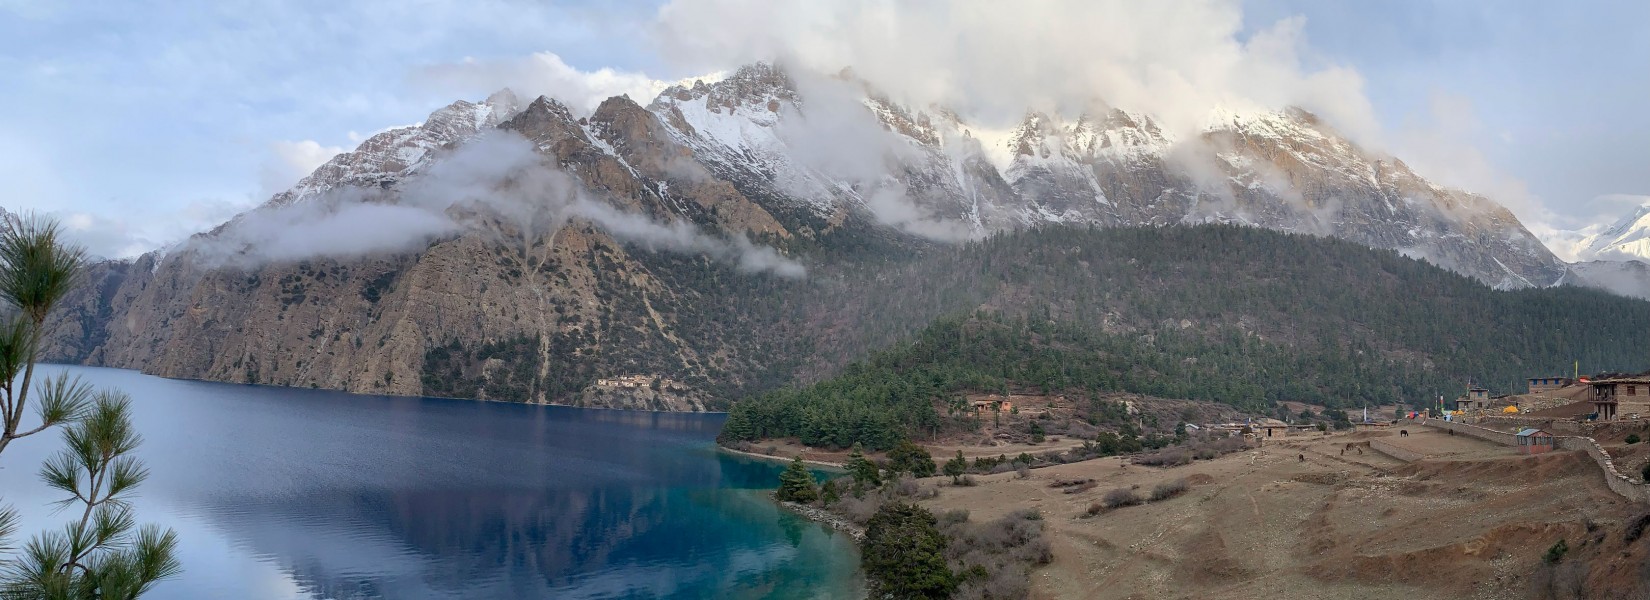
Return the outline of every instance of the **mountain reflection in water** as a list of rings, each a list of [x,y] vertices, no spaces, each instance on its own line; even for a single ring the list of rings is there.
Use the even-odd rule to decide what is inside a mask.
[[[100,386],[117,386],[134,396],[134,419],[148,440],[139,452],[154,472],[138,502],[140,518],[178,528],[187,573],[156,588],[155,597],[204,598],[833,598],[858,593],[857,558],[850,539],[777,508],[764,494],[775,485],[780,466],[717,453],[710,444],[722,416],[645,413],[390,397],[166,380],[126,371],[69,368]],[[0,477],[6,501],[27,509],[53,497],[32,480],[33,467],[58,443],[53,439],[9,448]],[[60,516],[30,509],[28,531],[56,523]]]

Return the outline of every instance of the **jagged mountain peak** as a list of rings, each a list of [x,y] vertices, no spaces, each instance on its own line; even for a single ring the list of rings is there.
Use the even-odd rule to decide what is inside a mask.
[[[744,195],[766,199],[766,208],[811,222],[840,223],[844,210],[868,209],[868,191],[886,187],[904,195],[916,210],[898,209],[896,221],[941,219],[978,233],[1048,222],[1089,222],[1103,225],[1166,224],[1214,220],[1340,237],[1409,252],[1504,286],[1547,285],[1562,275],[1562,263],[1537,244],[1510,213],[1487,198],[1438,186],[1391,157],[1366,151],[1309,111],[1292,106],[1272,111],[1213,109],[1200,135],[1180,140],[1152,114],[1115,108],[1099,101],[1074,114],[1029,110],[1007,134],[970,127],[945,106],[905,106],[846,71],[826,80],[848,84],[840,88],[800,85],[782,66],[753,62],[720,79],[670,86],[644,107],[622,96],[604,101],[589,118],[579,119],[564,103],[541,95],[522,108],[514,93],[504,89],[480,103],[459,101],[435,111],[423,124],[383,132],[328,164],[282,197],[286,202],[337,185],[387,186],[417,167],[434,149],[459,144],[483,130],[505,123],[566,163],[576,153],[610,154],[638,182],[620,187],[666,190],[624,159],[650,145],[669,146],[669,164],[728,180]],[[901,141],[886,148],[862,133],[840,133],[820,145],[784,123],[815,113],[840,116],[843,110],[863,110]]]
[[[274,195],[265,205],[271,206],[285,206],[308,199],[340,186],[383,187],[415,169],[437,149],[459,143],[486,129],[495,127],[517,113],[514,92],[502,90],[481,103],[459,100],[434,111],[422,122],[414,125],[392,128],[370,136],[351,151],[338,154],[287,190]]]
[[[673,85],[665,89],[655,100],[655,104],[685,103],[705,99],[704,105],[713,112],[733,112],[743,107],[756,107],[778,113],[780,103],[796,104],[800,98],[794,82],[785,71],[767,63],[759,62],[740,67],[727,77],[714,83],[707,84],[697,79],[692,86]]]

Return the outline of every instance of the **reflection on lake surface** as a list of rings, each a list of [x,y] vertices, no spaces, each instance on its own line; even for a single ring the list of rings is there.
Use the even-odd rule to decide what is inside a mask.
[[[160,522],[179,530],[186,573],[156,588],[157,598],[834,598],[858,594],[857,557],[850,539],[776,508],[763,494],[775,485],[780,466],[720,454],[710,445],[722,416],[609,411],[395,397],[167,380],[128,371],[52,366],[50,372],[68,369],[99,386],[118,387],[134,397],[134,419],[148,440],[138,452],[153,472],[136,503],[141,520]],[[43,458],[60,446],[57,437],[44,435],[15,442],[0,459],[0,496],[26,513],[26,531],[37,531],[65,519],[45,509],[54,496],[33,476]]]

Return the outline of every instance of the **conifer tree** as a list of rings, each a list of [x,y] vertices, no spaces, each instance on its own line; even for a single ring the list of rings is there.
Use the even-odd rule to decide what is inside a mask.
[[[915,477],[921,478],[935,475],[937,469],[932,457],[927,450],[908,440],[903,440],[888,452],[889,466],[888,470],[893,473],[910,473]]]
[[[938,530],[936,518],[928,511],[916,505],[895,502],[883,505],[868,522],[862,555],[862,564],[872,591],[871,597],[928,600],[948,599],[957,586],[956,577],[948,568],[945,556],[948,542]]]
[[[967,461],[964,457],[961,450],[958,450],[955,457],[948,461],[944,467],[944,474],[951,476],[953,480],[953,484],[959,484],[961,481],[961,476],[967,472]]]
[[[854,482],[854,491],[857,497],[866,489],[876,487],[881,485],[880,469],[863,455],[863,446],[856,443],[853,447],[845,466]]]
[[[807,469],[799,454],[793,460],[780,476],[780,486],[775,494],[778,500],[805,504],[813,502],[818,499],[819,495],[813,476]]]

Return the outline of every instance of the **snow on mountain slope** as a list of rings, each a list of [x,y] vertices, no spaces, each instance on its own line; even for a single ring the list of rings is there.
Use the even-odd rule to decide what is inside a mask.
[[[1583,238],[1576,244],[1578,260],[1633,260],[1650,261],[1650,204],[1637,208],[1607,228]]]
[[[760,63],[742,67],[720,81],[670,86],[646,107],[661,136],[652,143],[681,148],[659,171],[638,172],[600,136],[586,130],[588,142],[617,158],[637,184],[664,198],[689,170],[730,183],[738,192],[800,233],[837,227],[856,212],[905,232],[941,239],[976,237],[994,231],[1054,222],[1124,226],[1216,221],[1338,237],[1421,257],[1502,288],[1554,285],[1565,275],[1565,265],[1527,231],[1510,212],[1487,198],[1434,184],[1395,159],[1365,150],[1301,109],[1256,113],[1214,112],[1200,136],[1175,140],[1150,116],[1099,105],[1073,118],[1033,111],[1007,133],[978,129],[944,107],[904,107],[845,74],[798,80],[780,68]],[[383,132],[329,162],[269,204],[290,204],[339,186],[387,187],[426,162],[435,149],[457,145],[518,111],[515,97],[504,91],[482,103],[458,102],[435,113],[423,124]],[[1650,227],[1593,241],[1602,251],[1650,254]]]
[[[510,90],[502,90],[480,103],[458,101],[431,114],[423,123],[390,129],[371,136],[352,151],[335,156],[291,188],[272,197],[267,204],[271,206],[283,206],[314,197],[328,190],[344,185],[368,187],[387,184],[415,169],[436,149],[461,142],[506,120],[520,109],[518,100]]]

